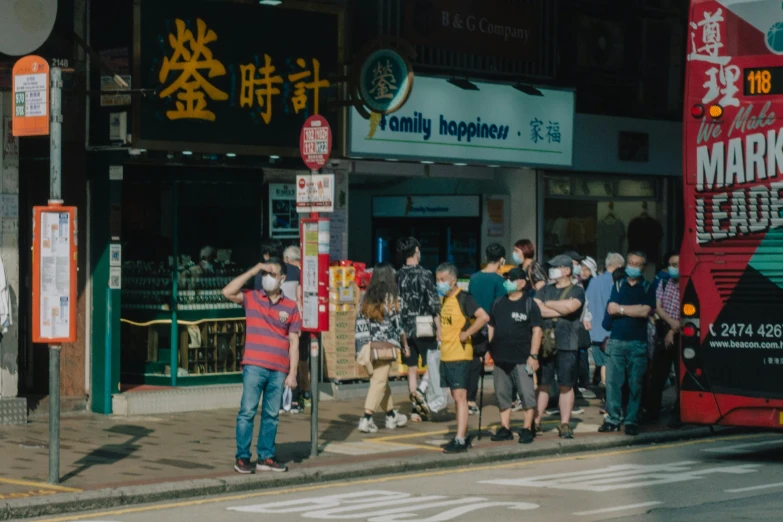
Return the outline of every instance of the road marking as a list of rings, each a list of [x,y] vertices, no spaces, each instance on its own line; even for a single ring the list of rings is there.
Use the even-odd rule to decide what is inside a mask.
[[[723,490],[728,493],[738,493],[757,490],[769,489],[779,487],[783,487],[783,482],[781,483],[767,484],[756,486],[734,489]]]
[[[706,452],[726,454],[746,454],[754,452],[758,447],[773,445],[779,445],[783,444],[783,440],[779,439],[775,439],[767,441],[734,445],[708,449],[703,449],[702,451]]]
[[[269,490],[259,492],[194,500],[189,500],[164,504],[147,505],[97,513],[73,515],[42,520],[41,522],[71,522],[108,516],[131,514],[180,508],[243,500],[261,497],[307,492],[333,488],[357,486],[395,481],[499,469],[519,468],[542,464],[580,460],[595,459],[653,451],[726,441],[751,439],[769,436],[765,434],[754,434],[700,439],[667,444],[655,445],[590,454],[578,454],[525,461],[477,466],[385,476],[351,481],[328,482],[315,485]]]
[[[658,501],[653,501],[649,502],[615,507],[572,513],[577,516],[588,516],[592,515],[616,512],[628,510],[650,507],[662,504],[664,502]]]
[[[46,483],[32,481],[12,479],[4,478],[0,478],[0,483],[33,487],[61,492],[81,492],[81,489],[67,487],[63,486],[53,485]]]
[[[530,487],[599,492],[610,492],[622,489],[648,487],[703,479],[705,475],[720,473],[737,475],[757,472],[759,465],[714,466],[699,470],[691,469],[700,463],[693,461],[685,461],[655,465],[639,465],[633,464],[609,466],[605,468],[514,479],[497,479],[481,481],[478,484],[486,484],[523,487]]]
[[[502,507],[513,510],[532,510],[540,508],[537,504],[522,502],[502,502],[490,501],[483,497],[470,497],[452,498],[440,495],[424,495],[418,496],[409,493],[384,490],[364,491],[260,504],[225,508],[229,511],[262,514],[288,514],[299,513],[302,518],[329,519],[334,520],[345,519],[363,519],[375,521],[392,521],[408,519],[421,516],[418,512],[442,508],[448,508],[423,520],[449,521],[473,511],[486,512],[487,508]]]

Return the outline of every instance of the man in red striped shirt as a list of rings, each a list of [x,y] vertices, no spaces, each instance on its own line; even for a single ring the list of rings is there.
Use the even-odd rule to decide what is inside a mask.
[[[296,385],[301,318],[296,302],[284,296],[281,291],[281,284],[286,279],[286,265],[279,258],[270,258],[267,262],[259,264],[230,282],[223,290],[223,295],[232,302],[243,305],[246,317],[246,338],[242,363],[243,391],[240,410],[237,417],[236,437],[237,447],[235,470],[246,475],[255,471],[287,471],[287,467],[278,461],[275,454],[275,441],[278,425],[279,410],[285,385],[293,389]],[[263,394],[261,425],[257,448],[258,460],[255,468],[251,461],[251,446],[255,415]],[[262,276],[262,290],[247,290],[242,288],[260,272]]]

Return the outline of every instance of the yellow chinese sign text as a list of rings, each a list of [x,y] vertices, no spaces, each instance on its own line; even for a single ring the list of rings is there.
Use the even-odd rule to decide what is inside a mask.
[[[189,118],[215,121],[215,114],[207,109],[206,95],[213,100],[219,101],[228,100],[228,95],[210,83],[202,73],[206,73],[209,78],[226,75],[225,66],[218,60],[214,59],[208,45],[218,39],[214,31],[208,30],[206,25],[201,19],[197,19],[197,35],[187,28],[184,20],[176,19],[177,35],[169,34],[169,43],[173,50],[172,57],[165,57],[159,75],[160,82],[165,84],[171,72],[179,72],[179,76],[167,87],[160,92],[159,97],[164,98],[176,92],[178,101],[176,103],[177,111],[167,111],[167,117],[172,120]]]

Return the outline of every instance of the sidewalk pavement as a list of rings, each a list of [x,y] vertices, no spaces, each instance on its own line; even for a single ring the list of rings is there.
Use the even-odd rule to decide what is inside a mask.
[[[637,439],[620,434],[598,434],[597,429],[603,421],[596,400],[583,401],[585,413],[573,416],[575,440],[559,440],[556,429],[560,417],[545,418],[545,433],[529,446],[515,442],[493,443],[488,439],[499,423],[499,413],[493,393],[485,393],[482,440],[475,440],[469,453],[450,457],[441,453],[440,445],[448,441],[455,431],[455,414],[449,413],[437,422],[412,423],[392,431],[384,429],[383,414],[375,415],[380,432],[370,435],[358,432],[358,421],[364,407],[361,400],[346,402],[322,401],[319,405],[320,456],[310,459],[309,410],[301,414],[281,414],[278,436],[278,458],[291,466],[288,474],[240,476],[233,472],[235,445],[235,409],[139,417],[111,417],[86,413],[65,415],[61,423],[61,486],[48,486],[48,424],[40,419],[23,426],[0,427],[0,520],[161,500],[349,478],[422,469],[607,448],[709,435],[707,428],[670,430],[660,425],[642,426],[642,434]],[[409,410],[404,397],[395,397],[404,414]],[[476,433],[479,416],[470,416],[471,433]],[[522,411],[512,415],[512,424],[521,426]],[[253,448],[257,439],[259,421],[257,417]]]

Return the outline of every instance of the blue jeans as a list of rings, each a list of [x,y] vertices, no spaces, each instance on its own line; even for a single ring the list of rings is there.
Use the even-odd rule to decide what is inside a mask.
[[[622,419],[623,386],[627,379],[629,390],[629,398],[626,410],[625,425],[638,425],[640,408],[645,375],[648,360],[647,353],[647,341],[627,341],[609,340],[606,352],[607,384],[606,395],[607,411],[608,415],[607,422],[618,426]]]
[[[254,425],[254,419],[263,394],[261,425],[258,440],[257,451],[259,460],[275,457],[275,442],[278,426],[279,413],[286,375],[285,373],[247,364],[243,369],[243,391],[240,409],[237,417],[236,434],[237,451],[236,458],[251,458],[250,448],[252,440]]]

